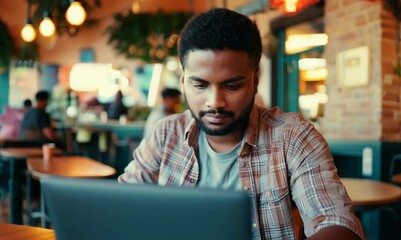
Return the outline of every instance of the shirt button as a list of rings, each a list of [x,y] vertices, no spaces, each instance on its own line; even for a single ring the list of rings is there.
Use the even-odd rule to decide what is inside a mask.
[[[194,183],[194,179],[190,179],[190,183]]]
[[[245,167],[246,165],[245,161],[244,163],[243,161],[241,164],[241,167]]]
[[[258,226],[256,225],[258,224],[254,223],[251,225],[255,228]]]
[[[246,185],[243,189],[246,191],[249,191],[249,187],[247,186]]]

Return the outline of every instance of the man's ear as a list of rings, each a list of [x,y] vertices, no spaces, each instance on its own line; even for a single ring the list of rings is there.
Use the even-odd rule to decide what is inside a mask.
[[[254,80],[255,95],[258,91],[258,87],[260,76],[260,68],[259,67],[254,71],[253,82]]]
[[[181,92],[184,92],[184,84],[185,72],[182,72],[182,73],[180,77],[180,82]]]

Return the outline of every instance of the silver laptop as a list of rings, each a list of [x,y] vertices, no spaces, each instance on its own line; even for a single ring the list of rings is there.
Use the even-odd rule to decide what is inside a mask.
[[[41,180],[43,194],[47,210],[52,226],[56,232],[57,240],[123,240],[127,239],[144,240],[165,239],[184,240],[240,240],[251,239],[250,202],[246,193],[212,189],[200,189],[168,187],[161,187],[156,185],[128,184],[119,184],[113,179],[84,179],[47,177]]]

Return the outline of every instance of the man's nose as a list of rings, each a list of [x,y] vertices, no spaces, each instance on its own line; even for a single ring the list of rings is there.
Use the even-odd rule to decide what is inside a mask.
[[[223,90],[216,88],[212,88],[207,99],[206,104],[207,107],[213,109],[218,109],[226,107],[226,105],[225,94]]]

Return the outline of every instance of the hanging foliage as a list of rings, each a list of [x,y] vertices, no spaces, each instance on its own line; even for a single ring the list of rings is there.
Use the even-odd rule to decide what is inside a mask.
[[[13,41],[5,23],[0,20],[0,69],[3,69],[8,67],[10,63],[12,55],[13,47]]]
[[[26,43],[27,42],[23,43],[20,49],[18,58],[14,65],[17,67],[33,67],[35,63],[35,61],[39,60],[39,53],[38,46],[36,42]]]
[[[182,13],[178,12],[172,13],[164,13],[160,11],[155,13],[144,13],[134,14],[130,11],[127,13],[119,13],[114,16],[114,22],[105,30],[109,35],[108,44],[112,45],[118,53],[123,55],[129,59],[141,59],[147,62],[162,62],[169,56],[177,56],[177,50],[176,46],[179,36],[180,31],[188,20],[193,14],[191,13]]]

